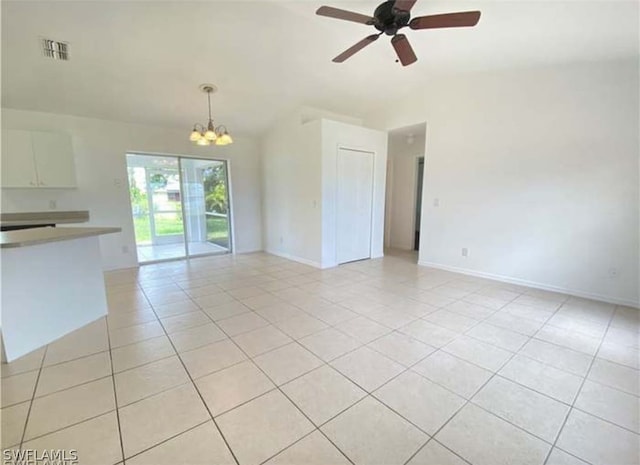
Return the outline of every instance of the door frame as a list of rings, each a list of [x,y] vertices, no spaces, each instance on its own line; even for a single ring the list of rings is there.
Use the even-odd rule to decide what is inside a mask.
[[[424,195],[424,184],[425,178],[426,158],[424,154],[420,155],[416,155],[414,167],[415,167],[414,188],[413,217],[413,224],[412,231],[413,235],[412,240],[412,250],[416,252],[415,245],[415,234],[417,231],[416,227],[418,226],[417,222],[418,200],[418,195],[420,172],[420,165],[421,159],[423,164],[422,173],[422,192],[420,192],[420,196],[421,210],[422,208],[422,198]],[[422,211],[420,211],[420,217],[422,220]],[[420,229],[420,236],[422,236],[422,232]],[[420,242],[422,238],[420,237]],[[418,247],[417,251],[419,251]]]

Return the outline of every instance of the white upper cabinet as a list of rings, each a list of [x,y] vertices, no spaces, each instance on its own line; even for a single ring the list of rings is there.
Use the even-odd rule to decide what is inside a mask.
[[[2,187],[37,187],[38,183],[32,145],[31,133],[27,131],[11,130],[6,133],[2,139],[2,156],[1,173]]]
[[[8,130],[3,137],[2,170],[2,188],[73,188],[77,186],[76,181],[73,148],[70,135],[61,133],[13,130]]]
[[[56,187],[61,188],[65,187],[69,188],[76,187],[76,182],[73,150],[70,136],[64,133],[32,132],[32,141],[35,158],[38,183],[39,187]]]

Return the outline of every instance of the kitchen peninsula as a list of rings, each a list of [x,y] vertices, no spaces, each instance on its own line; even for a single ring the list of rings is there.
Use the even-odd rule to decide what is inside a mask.
[[[4,353],[8,362],[12,361],[106,315],[107,306],[99,243],[99,235],[121,232],[121,228],[97,227],[40,227],[0,232],[0,248],[2,272],[1,325]]]

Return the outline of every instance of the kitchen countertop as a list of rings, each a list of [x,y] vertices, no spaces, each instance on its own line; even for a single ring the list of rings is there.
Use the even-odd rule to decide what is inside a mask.
[[[0,226],[22,226],[44,224],[80,223],[89,221],[89,211],[56,211],[34,212],[4,213],[0,213]]]
[[[0,248],[11,248],[22,247],[53,242],[64,241],[113,233],[120,232],[122,228],[114,227],[61,227],[43,227],[38,228],[10,231],[0,233]]]

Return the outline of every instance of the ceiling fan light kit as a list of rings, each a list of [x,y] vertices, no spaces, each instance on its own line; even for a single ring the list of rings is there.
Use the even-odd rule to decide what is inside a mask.
[[[189,140],[200,146],[208,146],[212,144],[220,146],[228,145],[234,142],[227,129],[224,125],[215,126],[211,114],[211,94],[216,92],[217,88],[212,84],[202,84],[199,89],[207,94],[208,102],[209,119],[206,126],[198,123],[194,124]]]
[[[473,27],[479,22],[481,11],[472,11],[424,16],[411,18],[411,11],[417,0],[387,0],[378,6],[372,17],[358,13],[327,6],[322,6],[316,11],[317,15],[354,22],[374,27],[380,32],[369,36],[354,45],[333,59],[337,63],[343,62],[376,40],[383,34],[391,36],[391,43],[402,65],[407,66],[416,62],[417,58],[406,36],[398,33],[403,28],[408,27],[414,30],[465,27]]]

